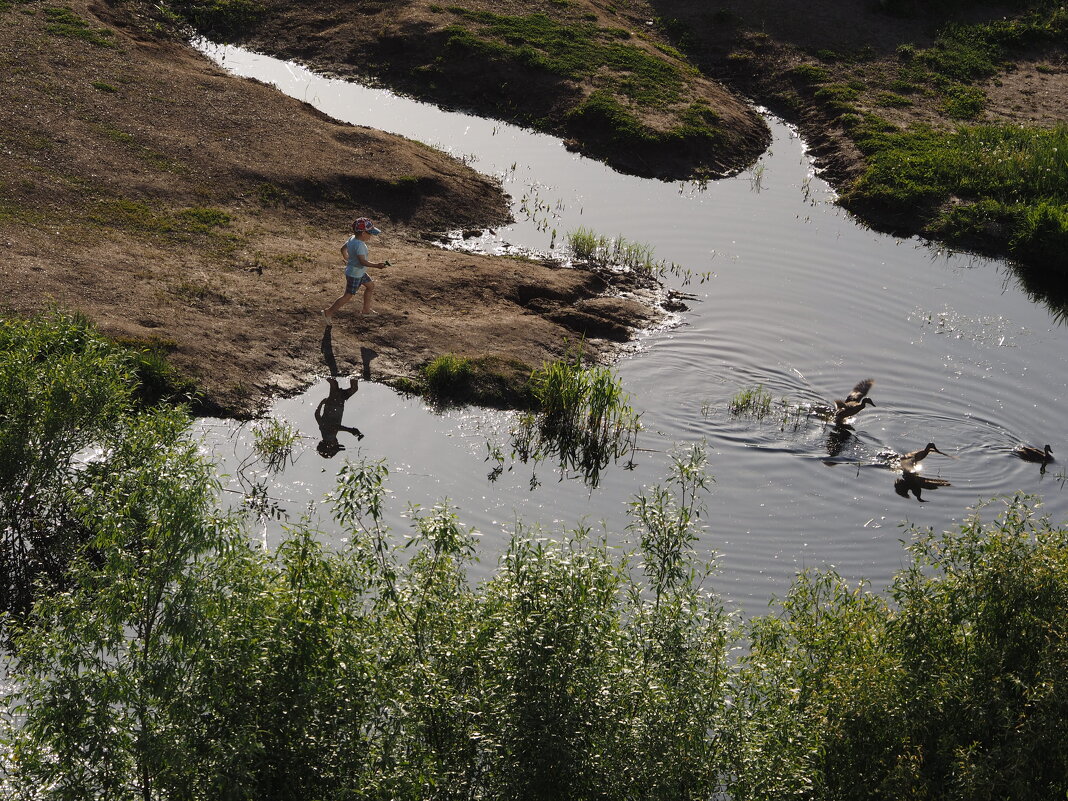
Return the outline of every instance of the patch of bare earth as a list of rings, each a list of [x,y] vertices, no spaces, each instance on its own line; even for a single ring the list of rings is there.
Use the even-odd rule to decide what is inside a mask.
[[[100,41],[49,34],[45,4],[30,2],[0,13],[0,312],[9,315],[35,315],[53,308],[84,313],[112,336],[155,343],[170,350],[170,360],[199,383],[217,410],[249,414],[274,393],[295,391],[326,369],[319,350],[325,324],[320,314],[344,289],[340,251],[354,216],[371,216],[385,232],[372,243],[372,260],[389,259],[394,266],[375,272],[377,316],[355,315],[356,302],[340,313],[333,327],[334,351],[341,372],[358,370],[361,346],[379,353],[371,368],[377,379],[415,376],[421,365],[440,355],[489,356],[533,366],[564,353],[568,341],[588,335],[597,351],[612,353],[620,337],[658,314],[646,305],[616,298],[579,320],[561,312],[612,292],[600,276],[528,261],[467,255],[431,247],[421,237],[428,230],[495,226],[507,220],[508,208],[498,185],[436,150],[370,129],[340,124],[262,84],[226,75],[183,43],[146,34],[153,20],[136,16],[138,7],[72,0],[69,7]]]

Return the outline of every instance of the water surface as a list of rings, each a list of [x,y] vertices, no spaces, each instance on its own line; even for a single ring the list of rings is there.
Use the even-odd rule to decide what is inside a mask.
[[[545,466],[513,465],[492,482],[487,442],[507,449],[511,415],[473,410],[440,413],[373,383],[365,383],[345,407],[345,424],[359,427],[364,439],[340,435],[348,449],[329,460],[317,455],[314,410],[328,392],[322,381],[301,397],[279,401],[271,414],[289,419],[306,437],[294,463],[271,481],[270,493],[294,516],[329,490],[344,458],[385,459],[391,471],[392,527],[403,533],[407,504],[430,505],[446,497],[482,535],[484,570],[490,570],[516,519],[554,533],[582,522],[625,542],[628,503],[641,488],[662,480],[672,449],[704,441],[714,481],[701,548],[719,554],[719,590],[748,612],[760,612],[800,568],[832,565],[847,576],[881,586],[902,563],[903,523],[942,530],[958,523],[974,503],[1003,493],[1039,493],[1055,521],[1068,520],[1063,461],[1066,445],[1066,329],[1019,288],[1007,264],[872,232],[834,204],[834,193],[816,173],[795,130],[769,116],[774,143],[751,172],[708,184],[631,178],[565,150],[559,140],[502,123],[450,112],[235,48],[202,46],[225,69],[269,83],[345,122],[379,128],[438,146],[502,182],[518,222],[468,243],[492,252],[517,247],[560,253],[565,234],[580,227],[650,245],[658,258],[679,265],[692,279],[669,275],[668,283],[695,296],[677,326],[648,334],[615,366],[645,425],[635,468],[606,470],[596,491]],[[873,399],[846,439],[804,414],[783,424],[782,414],[759,420],[729,414],[726,407],[737,391],[760,384],[792,408],[827,403],[867,376],[875,379]],[[926,472],[949,480],[952,486],[924,492],[925,504],[896,495],[885,452],[915,450],[931,440],[956,459],[929,456]],[[218,421],[204,422],[207,443],[232,471],[249,446],[250,432]],[[1051,446],[1060,460],[1045,471],[1010,456],[1019,442]],[[355,354],[361,343],[340,323],[334,328],[335,350]]]

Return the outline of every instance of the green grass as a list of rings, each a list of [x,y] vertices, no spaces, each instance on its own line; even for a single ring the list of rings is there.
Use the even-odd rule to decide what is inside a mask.
[[[912,106],[914,101],[901,95],[891,92],[880,92],[875,99],[876,104],[883,107],[892,108],[900,108]]]
[[[859,98],[861,93],[855,86],[840,84],[835,84],[821,87],[815,91],[813,97],[827,110],[839,114],[855,113],[856,109],[852,102]]]
[[[226,38],[238,35],[252,28],[263,19],[265,12],[264,6],[255,0],[166,0],[166,4],[174,14],[183,19],[201,33],[217,37]]]
[[[455,397],[468,394],[474,373],[474,369],[470,359],[452,354],[446,354],[438,357],[424,367],[423,372],[428,390],[432,396],[441,398],[448,397]]]
[[[255,195],[259,202],[264,206],[284,206],[290,201],[291,197],[289,193],[284,189],[269,182],[263,182],[256,187],[255,191]]]
[[[108,139],[126,147],[138,158],[148,165],[156,169],[175,174],[181,174],[186,171],[185,165],[171,157],[140,141],[133,134],[105,123],[98,126],[99,133]],[[109,84],[92,84],[98,91],[115,92],[115,88],[107,88]]]
[[[177,230],[187,233],[207,234],[218,228],[224,228],[230,226],[231,218],[229,214],[219,209],[204,207],[192,207],[181,210],[174,214]]]
[[[493,354],[485,354],[468,358],[449,353],[436,358],[421,370],[421,381],[403,382],[393,385],[403,391],[426,395],[434,402],[443,405],[468,403],[497,408],[528,408],[532,402],[529,385],[531,366],[518,360]]]
[[[98,201],[88,214],[89,221],[102,227],[117,228],[166,237],[183,238],[196,235],[212,235],[229,226],[231,221],[230,215],[220,209],[195,207],[173,211],[143,202],[124,198],[105,198]]]
[[[932,47],[922,49],[906,42],[897,50],[902,63],[898,81],[926,88],[943,97],[942,111],[952,119],[975,120],[985,107],[985,97],[975,83],[986,80],[1001,71],[1014,54],[1034,50],[1059,52],[1068,42],[1068,14],[1062,6],[1049,3],[1027,3],[1017,16],[968,25],[953,23],[943,27]]]
[[[485,58],[513,62],[521,66],[571,80],[589,79],[602,83],[637,103],[674,103],[680,98],[684,82],[680,68],[673,63],[626,41],[630,34],[619,29],[604,28],[588,22],[560,22],[546,14],[538,13],[522,16],[508,16],[450,6],[449,11],[466,21],[480,26],[475,31],[456,23],[446,28],[450,48],[465,53],[476,53]],[[600,75],[602,68],[616,75],[610,82]]]
[[[47,21],[45,30],[52,35],[84,41],[95,46],[109,48],[117,47],[113,40],[114,32],[109,29],[93,27],[68,7],[47,7],[43,10]]]
[[[815,91],[814,96],[817,100],[826,102],[833,101],[849,101],[856,100],[860,95],[860,91],[853,86],[838,84],[823,86]]]
[[[605,268],[609,267],[622,268],[646,272],[654,272],[663,268],[663,263],[654,260],[654,250],[649,246],[641,243],[628,241],[623,237],[609,238],[586,228],[580,228],[567,235],[568,246],[574,259],[592,266]]]
[[[728,411],[733,415],[751,417],[755,419],[763,419],[771,412],[772,404],[772,394],[761,385],[757,385],[739,391],[731,400],[728,405]]]
[[[46,225],[52,221],[52,217],[38,209],[36,204],[28,204],[17,200],[4,198],[3,186],[0,186],[0,223],[12,223],[34,227]]]
[[[699,140],[704,140],[713,145],[723,140],[723,134],[720,127],[721,121],[717,112],[704,101],[696,101],[680,113],[680,124],[674,127],[665,134],[656,138],[663,140],[677,139],[690,141]]]
[[[605,90],[598,89],[567,114],[567,123],[569,130],[580,135],[592,135],[617,145],[651,139],[653,134],[623,102],[613,94]]]
[[[980,116],[986,105],[987,99],[983,90],[977,87],[958,85],[950,85],[943,91],[942,112],[951,119],[962,120],[975,120]]]
[[[943,235],[958,243],[976,243],[1004,251],[1020,260],[1038,262],[1061,273],[1068,268],[1068,125],[1046,130],[1007,125],[972,125],[948,132],[921,127],[901,132],[870,116],[854,130],[857,141],[868,157],[869,168],[846,196],[847,202],[867,204],[922,225],[931,233]],[[951,197],[959,199],[953,206],[946,206]]]
[[[789,72],[791,76],[806,84],[817,84],[824,83],[830,79],[830,72],[825,68],[817,65],[807,64],[802,64],[792,68]]]

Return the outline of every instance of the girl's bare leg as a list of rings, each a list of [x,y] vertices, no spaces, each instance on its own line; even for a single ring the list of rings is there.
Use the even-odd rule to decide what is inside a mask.
[[[362,314],[370,314],[372,307],[372,301],[374,290],[374,283],[366,283],[364,287]]]
[[[334,314],[353,299],[354,295],[346,293],[336,299],[331,306],[323,311],[324,316],[329,320],[333,319]]]

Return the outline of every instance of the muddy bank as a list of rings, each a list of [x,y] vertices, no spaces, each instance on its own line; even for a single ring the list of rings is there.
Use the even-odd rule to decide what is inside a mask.
[[[340,370],[360,370],[360,347],[375,350],[375,377],[396,382],[417,378],[422,365],[446,352],[508,365],[508,376],[562,354],[569,340],[592,336],[596,352],[611,353],[622,336],[658,314],[640,302],[617,301],[580,319],[559,311],[613,293],[600,277],[536,262],[466,255],[433,247],[420,237],[427,230],[496,226],[508,219],[508,206],[497,184],[432,148],[373,130],[340,124],[262,84],[226,75],[133,6],[75,2],[60,16],[41,3],[23,3],[0,11],[0,88],[5,102],[0,105],[0,296],[3,315],[32,315],[53,307],[84,313],[112,337],[158,349],[201,387],[206,409],[228,414],[252,413],[273,393],[294,391],[327,370],[320,349],[324,326],[320,313],[343,289],[339,248],[355,215],[371,216],[385,232],[374,243],[373,257],[394,264],[379,273],[376,316],[341,312],[332,330]]]
[[[416,0],[386,3],[331,0],[327,2],[264,0],[255,12],[236,22],[225,14],[198,18],[203,30],[262,52],[307,64],[318,71],[381,81],[393,89],[448,107],[470,111],[567,138],[571,148],[633,175],[671,179],[732,174],[750,166],[771,141],[767,126],[747,102],[696,70],[639,14],[586,0],[529,3],[471,0],[459,6]]]
[[[1002,7],[975,2],[951,3],[725,0],[713,7],[699,0],[639,0],[605,6],[589,0],[439,4],[427,0],[291,3],[269,0],[249,13],[199,13],[197,26],[323,70],[381,80],[392,87],[424,98],[568,137],[569,146],[633,174],[669,178],[730,174],[749,164],[768,142],[766,132],[739,97],[750,97],[800,128],[819,167],[839,191],[842,204],[871,226],[902,235],[918,234],[965,249],[1009,257],[1049,274],[1044,282],[1055,291],[1068,265],[1063,255],[1068,229],[1068,208],[1063,193],[1035,193],[1029,180],[1016,187],[999,186],[998,167],[987,168],[982,190],[972,197],[978,165],[941,164],[939,184],[922,175],[873,175],[872,164],[879,159],[910,158],[907,151],[925,147],[935,159],[961,127],[985,123],[1019,125],[1026,131],[1053,131],[1068,118],[1068,62],[1063,15],[1039,3]],[[1018,157],[1025,161],[1034,157],[1026,144]]]

